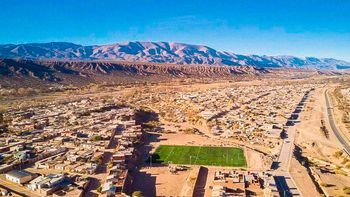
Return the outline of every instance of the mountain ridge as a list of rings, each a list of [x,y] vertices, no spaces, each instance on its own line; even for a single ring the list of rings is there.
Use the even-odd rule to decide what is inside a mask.
[[[212,79],[234,79],[244,77],[254,77],[270,73],[267,69],[248,66],[241,66],[231,67],[233,66],[183,65],[154,63],[134,62],[100,61],[86,61],[48,60],[0,59],[0,90],[2,86],[4,87],[37,87],[55,84],[74,85],[86,85],[90,83],[132,83],[136,81],[167,81],[175,79],[199,79],[203,78]]]
[[[93,45],[87,46],[66,42],[33,43],[23,44],[8,44],[0,45],[0,58],[13,59],[50,60],[50,59],[61,60],[90,60],[140,62],[181,64],[185,65],[190,64],[236,66],[251,66],[267,68],[295,68],[318,69],[346,69],[350,68],[350,63],[345,61],[332,58],[322,58],[308,57],[302,58],[284,55],[278,56],[256,55],[242,55],[224,51],[220,51],[204,45],[198,45],[170,42],[150,42],[129,41],[112,44],[102,45]]]

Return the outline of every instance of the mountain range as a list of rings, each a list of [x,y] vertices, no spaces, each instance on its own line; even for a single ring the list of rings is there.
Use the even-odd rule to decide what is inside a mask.
[[[322,58],[308,57],[302,58],[291,56],[277,56],[255,55],[244,55],[236,54],[231,52],[219,51],[209,47],[201,45],[196,45],[168,42],[136,42],[125,42],[107,45],[99,45],[85,46],[72,43],[64,42],[36,43],[22,44],[10,44],[0,45],[0,58],[7,59],[49,60],[84,61],[115,61],[160,63],[185,65],[192,64],[223,66],[251,66],[265,68],[295,68],[318,69],[350,69],[350,63],[348,62],[331,58]]]
[[[28,87],[34,87],[38,88],[50,86],[55,84],[68,85],[87,85],[91,83],[104,84],[136,83],[145,82],[154,82],[189,79],[194,80],[198,79],[225,80],[242,79],[246,77],[250,79],[263,75],[267,75],[270,73],[268,69],[249,66],[232,66],[200,65],[190,65],[168,64],[157,63],[135,62],[99,61],[84,61],[54,60],[35,60],[13,59],[0,59],[0,95],[1,93],[1,87],[9,88]]]

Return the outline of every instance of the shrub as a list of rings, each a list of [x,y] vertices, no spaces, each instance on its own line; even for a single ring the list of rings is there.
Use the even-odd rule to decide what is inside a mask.
[[[98,141],[102,140],[102,137],[98,135],[94,135],[96,136],[92,136],[91,139],[91,140],[95,142]]]
[[[345,166],[345,167],[349,169],[350,169],[350,163]]]
[[[324,183],[319,184],[323,187],[330,187],[331,185],[332,184]]]
[[[336,151],[333,155],[334,157],[339,158],[341,155],[342,157],[343,152],[339,150],[340,151]]]
[[[343,188],[344,193],[348,195],[350,194],[350,187],[348,186],[347,186]]]
[[[340,163],[344,165],[345,164],[350,160],[348,158],[344,158],[342,162]]]

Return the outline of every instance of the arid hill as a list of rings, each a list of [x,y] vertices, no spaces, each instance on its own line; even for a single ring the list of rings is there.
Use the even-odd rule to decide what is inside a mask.
[[[270,71],[262,68],[258,68],[250,66],[238,66],[232,67],[228,66],[188,65],[161,64],[153,63],[133,63],[109,61],[76,61],[28,60],[0,59],[0,82],[3,87],[15,87],[22,86],[26,87],[53,84],[63,84],[84,85],[92,82],[103,83],[126,83],[136,81],[147,81],[152,80],[156,81],[163,80],[185,78],[218,78],[222,79],[229,78],[233,79],[239,76],[257,76],[265,74]]]

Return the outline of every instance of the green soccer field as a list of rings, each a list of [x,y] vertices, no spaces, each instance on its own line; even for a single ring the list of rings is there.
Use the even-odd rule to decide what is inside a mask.
[[[227,147],[211,147],[189,146],[178,146],[160,145],[156,151],[153,157],[159,162],[166,164],[170,163],[177,164],[203,165],[218,166],[243,167],[246,167],[246,162],[243,150],[239,148]]]

